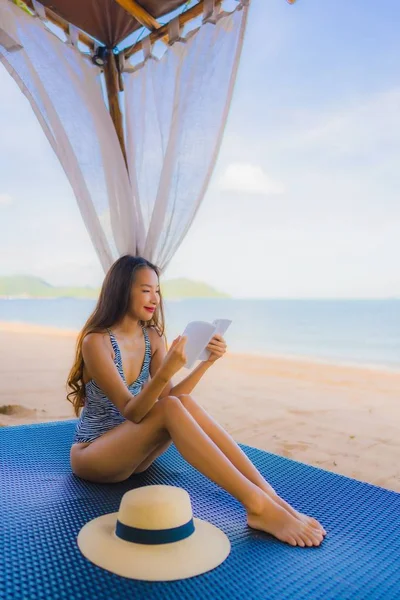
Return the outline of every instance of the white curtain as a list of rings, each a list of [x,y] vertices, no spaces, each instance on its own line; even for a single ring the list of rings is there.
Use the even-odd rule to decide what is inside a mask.
[[[140,254],[159,265],[164,270],[185,236],[204,197],[217,157],[229,108],[242,46],[248,8],[239,4],[239,9],[228,15],[220,15],[183,41],[174,43],[159,62],[150,57],[138,70],[124,73],[126,138],[129,169],[128,175],[116,133],[105,103],[98,69],[70,43],[64,43],[43,25],[39,18],[33,18],[7,0],[0,0],[0,59],[28,99],[72,186],[84,221],[103,268],[107,270],[117,257],[125,253]]]
[[[104,101],[98,68],[85,58],[71,45],[63,42],[45,28],[40,19],[30,16],[7,0],[0,0],[0,56],[0,60],[15,80],[29,101],[46,135],[65,171],[75,195],[85,224],[104,270],[108,269],[117,256],[125,252],[136,252],[135,226],[137,219],[134,200],[117,136]],[[10,43],[10,38],[14,41],[15,45]]]
[[[184,42],[177,40],[159,61],[149,57],[142,68],[124,75],[127,151],[131,183],[140,208],[145,238],[140,249],[142,254],[165,268],[183,240],[203,199],[216,162],[226,122],[242,47],[248,8],[241,6],[231,14],[223,14],[217,22],[205,24]]]

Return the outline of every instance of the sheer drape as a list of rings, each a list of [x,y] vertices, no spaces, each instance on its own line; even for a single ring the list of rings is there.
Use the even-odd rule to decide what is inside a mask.
[[[137,217],[132,215],[135,205],[120,146],[110,117],[104,102],[98,68],[85,58],[72,46],[64,43],[44,27],[40,20],[32,17],[6,0],[0,0],[0,29],[6,32],[21,49],[15,49],[0,45],[0,59],[28,99],[71,184],[87,229],[104,269],[108,268],[119,254],[127,251],[136,252],[135,229]]]
[[[186,234],[204,197],[216,160],[226,122],[243,41],[247,12],[247,7],[221,18],[216,24],[206,23],[184,43],[177,41],[160,61],[149,58],[143,67],[132,73],[125,73],[125,104],[127,139],[127,150],[131,182],[140,207],[146,237],[141,252],[164,268],[170,261]]]
[[[71,184],[87,229],[105,271],[119,255],[126,253],[141,254],[165,269],[189,229],[203,198],[216,161],[229,108],[241,50],[247,14],[247,6],[204,25],[186,40],[174,43],[160,61],[149,58],[137,71],[125,73],[125,119],[129,177],[111,118],[105,104],[98,69],[71,44],[65,43],[44,27],[40,19],[31,17],[6,0],[0,0],[0,59],[28,99]]]

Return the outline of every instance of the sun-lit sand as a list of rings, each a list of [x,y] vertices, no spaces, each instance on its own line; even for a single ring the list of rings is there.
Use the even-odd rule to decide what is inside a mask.
[[[287,457],[400,492],[400,372],[339,366],[300,360],[228,354],[211,368],[193,393],[206,409],[239,441]],[[73,357],[76,332],[22,324],[0,323],[0,426],[72,418],[71,406],[65,399],[65,380]],[[185,375],[182,371],[176,379]]]

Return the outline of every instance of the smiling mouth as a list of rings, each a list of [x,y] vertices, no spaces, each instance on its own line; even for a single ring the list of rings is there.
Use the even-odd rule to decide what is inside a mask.
[[[144,307],[146,311],[147,310],[149,312],[154,312],[155,310],[155,308]]]

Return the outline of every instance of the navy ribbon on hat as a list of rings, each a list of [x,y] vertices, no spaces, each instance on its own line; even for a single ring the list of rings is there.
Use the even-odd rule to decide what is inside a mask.
[[[195,530],[193,518],[186,523],[180,526],[173,528],[158,530],[142,529],[126,525],[117,520],[115,534],[121,539],[125,541],[142,544],[154,545],[171,543],[183,540],[193,534]]]

